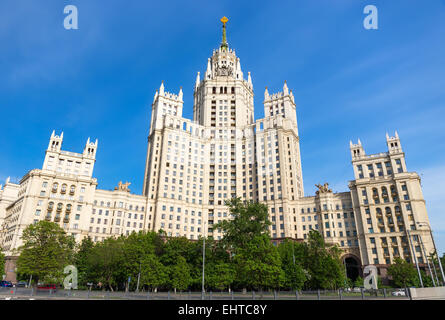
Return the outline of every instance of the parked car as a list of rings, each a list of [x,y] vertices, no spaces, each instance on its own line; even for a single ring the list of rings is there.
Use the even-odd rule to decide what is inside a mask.
[[[27,287],[27,285],[28,285],[26,281],[20,281],[16,283],[16,287]]]
[[[360,293],[362,288],[360,287],[354,287],[352,290],[352,292],[358,293],[356,292]]]
[[[37,290],[42,291],[47,291],[52,290],[53,292],[57,290],[57,286],[54,284],[42,284],[37,286]]]
[[[404,289],[399,289],[392,292],[393,297],[394,296],[406,296],[406,293]]]
[[[13,285],[10,281],[6,281],[4,280],[0,282],[0,287],[13,287]]]

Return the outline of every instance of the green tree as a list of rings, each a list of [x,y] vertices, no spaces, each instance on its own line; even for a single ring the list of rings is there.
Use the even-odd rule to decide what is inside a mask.
[[[0,278],[4,279],[1,277],[6,273],[5,270],[5,256],[4,254],[0,252]]]
[[[292,241],[284,240],[278,247],[278,251],[280,255],[283,270],[285,275],[285,279],[283,285],[284,287],[294,289],[301,289],[307,279],[305,271],[302,266],[304,255],[303,257],[304,249],[302,243],[296,243]]]
[[[190,269],[187,263],[185,258],[181,256],[177,256],[176,263],[169,266],[168,269],[170,280],[169,278],[170,287],[174,289],[174,291],[178,290],[182,291],[188,288],[191,280],[190,273]]]
[[[122,266],[124,263],[124,258],[122,246],[123,238],[108,238],[96,244],[87,259],[91,272],[90,274],[95,283],[101,283],[104,287],[108,287],[112,291],[114,291],[113,285],[115,288],[120,282],[125,281],[125,274],[122,273]]]
[[[222,242],[226,245],[227,249],[235,251],[239,248],[245,248],[251,240],[260,235],[268,234],[268,226],[272,224],[268,219],[268,207],[264,204],[256,202],[244,202],[239,198],[233,198],[225,202],[233,219],[228,220],[224,220],[214,225],[214,229],[221,228],[224,235]]]
[[[258,289],[267,288],[278,288],[284,280],[284,273],[281,267],[281,263],[280,256],[276,247],[271,242],[270,237],[266,234],[258,235],[249,241],[244,243],[244,246],[238,250],[233,260],[235,265],[237,283],[245,286]]]
[[[389,276],[391,276],[394,283],[396,287],[407,287],[416,285],[418,282],[418,277],[416,269],[413,265],[404,260],[400,258],[395,258],[394,263],[389,267],[387,271]]]
[[[233,282],[235,278],[235,271],[233,265],[229,263],[221,262],[211,262],[206,264],[205,271],[205,280],[206,288],[211,288],[220,290],[224,290],[230,287]]]
[[[425,272],[424,270],[420,270],[421,275],[424,288],[425,287],[433,287],[433,283],[430,275]],[[421,287],[420,280],[418,280],[418,276],[417,275],[417,280],[416,287]]]
[[[327,289],[335,289],[344,286],[346,274],[345,276],[344,267],[340,258],[341,250],[336,246],[327,246],[323,237],[318,231],[312,230],[309,234],[307,243],[305,243],[305,250],[304,267],[309,272],[308,280],[305,285],[309,288],[316,289],[320,288]]]
[[[364,286],[364,279],[362,277],[358,276],[354,282],[354,287],[355,287],[359,288]]]
[[[132,279],[137,279],[139,273],[141,269],[142,260],[148,255],[152,255],[158,253],[160,254],[162,250],[162,240],[159,234],[152,232],[141,231],[137,233],[135,231],[128,236],[122,238],[122,252],[123,256],[122,275],[126,280],[130,275]],[[131,286],[135,287],[137,282],[133,281]]]
[[[140,280],[142,285],[146,285],[151,289],[153,289],[164,286],[168,283],[169,277],[168,278],[167,268],[160,262],[158,257],[154,254],[148,254],[143,257],[141,261],[141,276]]]
[[[55,223],[44,221],[39,221],[38,223],[29,225],[23,232],[22,236],[23,244],[18,250],[20,254],[17,261],[17,272],[22,275],[33,276],[35,283],[39,280],[47,282],[60,283],[64,277],[63,272],[64,267],[73,263],[73,255],[75,242],[71,236],[67,236],[63,229]]]
[[[79,286],[86,286],[88,282],[93,280],[91,276],[90,266],[88,262],[90,256],[94,249],[94,244],[90,237],[87,237],[82,240],[80,244],[77,245],[76,251],[74,257],[74,264],[78,271],[78,282]]]

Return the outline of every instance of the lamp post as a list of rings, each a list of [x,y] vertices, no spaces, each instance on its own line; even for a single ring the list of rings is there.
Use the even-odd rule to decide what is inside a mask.
[[[434,262],[434,255],[432,252],[430,255],[431,261],[433,268],[434,273],[437,285],[440,286],[440,282],[437,275],[436,266]]]
[[[426,254],[425,248],[423,242],[423,241],[420,235],[419,234],[419,238],[423,251],[423,253],[427,261],[427,263],[430,274],[433,284],[434,287],[436,287],[436,286],[432,270],[431,269],[430,264],[428,258]]]
[[[437,255],[439,266],[441,272],[442,280],[442,285],[444,285],[445,283],[445,279],[444,272],[442,267],[441,260],[437,251],[437,250],[433,236],[431,227],[430,226],[427,222],[417,222],[418,225],[422,225],[422,224],[427,226],[430,232],[430,235],[432,240],[435,253]]]
[[[423,282],[420,271],[417,259],[416,253],[415,253],[411,238],[410,232],[407,228],[407,232],[409,240],[411,247],[412,255],[414,259],[417,270],[420,283],[422,288],[424,287]]]

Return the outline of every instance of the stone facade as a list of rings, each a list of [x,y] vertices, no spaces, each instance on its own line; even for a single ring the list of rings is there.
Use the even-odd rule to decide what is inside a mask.
[[[264,93],[264,119],[254,120],[253,87],[250,72],[245,80],[239,59],[224,38],[223,42],[208,60],[204,78],[198,71],[194,92],[193,120],[182,118],[183,92],[175,94],[166,91],[163,82],[153,98],[142,196],[130,193],[129,184],[121,184],[114,190],[99,190],[93,172],[98,142],[87,141],[83,153],[62,151],[63,135],[52,134],[42,168],[29,171],[17,184],[8,181],[0,190],[0,245],[7,256],[14,256],[21,243],[21,234],[28,225],[43,219],[57,223],[78,241],[89,235],[94,241],[142,230],[164,230],[168,236],[184,236],[192,240],[205,235],[220,239],[223,233],[212,226],[220,221],[231,217],[223,201],[233,197],[262,202],[269,206],[271,223],[270,232],[273,239],[290,238],[303,241],[311,230],[319,230],[328,243],[340,245],[344,252],[344,258],[352,258],[358,267],[371,264],[378,265],[382,270],[398,256],[411,261],[416,258],[422,265],[433,247],[429,231],[422,227],[429,223],[418,174],[408,171],[398,135],[386,138],[388,152],[367,156],[361,144],[350,144],[354,177],[347,192],[333,193],[327,184],[317,185],[318,189],[315,196],[304,196],[303,181],[295,98],[284,81],[283,92],[269,94],[267,87]]]

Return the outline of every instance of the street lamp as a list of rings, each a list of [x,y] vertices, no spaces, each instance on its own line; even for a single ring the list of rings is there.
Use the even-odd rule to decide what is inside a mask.
[[[430,226],[427,222],[417,222],[418,225],[422,225],[427,226],[430,232],[431,237],[433,244],[435,253],[437,256],[441,273],[442,277],[442,285],[444,285],[445,283],[445,279],[444,272],[442,267],[441,260],[437,251],[437,250],[433,236],[431,227]]]
[[[419,238],[423,251],[423,253],[427,261],[427,263],[430,274],[433,284],[434,287],[436,287],[436,286],[433,273],[431,269],[431,268],[428,257],[426,254],[425,248],[423,242],[423,241],[420,235],[419,234]]]
[[[410,232],[407,228],[407,232],[409,240],[411,247],[412,255],[414,259],[416,266],[420,283],[422,288],[424,287],[423,282],[420,271],[417,259],[416,253],[415,253],[411,238]]]

